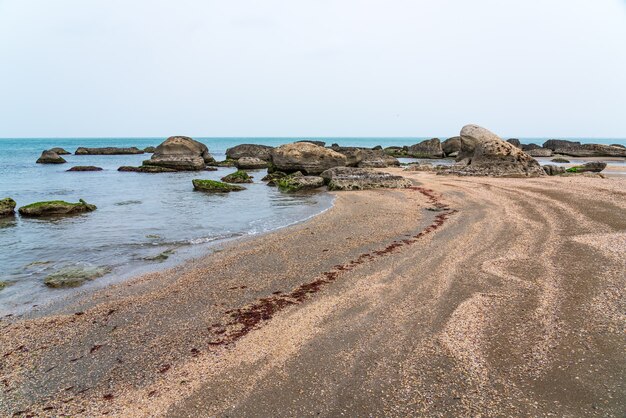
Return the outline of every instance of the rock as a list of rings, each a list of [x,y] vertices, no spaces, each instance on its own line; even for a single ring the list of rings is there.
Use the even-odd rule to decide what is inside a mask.
[[[307,142],[298,142],[279,146],[271,151],[272,169],[289,173],[300,171],[307,175],[318,174],[330,168],[338,166],[345,166],[347,163],[347,159],[344,155],[329,149]]]
[[[380,145],[376,145],[378,146],[375,146],[371,149],[375,151],[381,150],[380,151],[384,150],[382,149],[384,148]]]
[[[235,166],[240,169],[262,169],[268,167],[268,161],[253,157],[242,157],[235,161]]]
[[[461,136],[456,136],[447,139],[441,144],[442,150],[445,156],[450,157],[452,153],[457,153],[457,156],[461,148]]]
[[[606,168],[607,164],[603,162],[589,162],[580,166],[576,166],[568,168],[565,172],[574,173],[580,173],[589,172],[598,173]]]
[[[515,146],[516,147],[521,149],[522,148],[519,139],[513,138],[509,138],[511,139],[507,139],[506,143],[507,142]]]
[[[174,254],[174,250],[170,249],[162,252],[158,254],[157,255],[144,257],[143,259],[147,261],[153,261],[162,262],[168,259],[170,255]]]
[[[458,157],[459,153],[459,151],[456,151],[451,153],[445,156],[447,156],[448,157],[457,159],[456,158]]]
[[[59,164],[66,163],[66,160],[61,157],[56,153],[50,150],[44,150],[38,160],[37,159],[36,163],[43,164]]]
[[[0,291],[7,287],[8,285],[8,283],[4,281],[0,281]]]
[[[393,166],[400,167],[400,162],[393,156],[389,155],[380,149],[374,150],[362,149],[362,160],[357,166],[363,168],[383,168]]]
[[[388,155],[395,157],[403,158],[404,157],[410,157],[408,153],[408,147],[406,146],[400,147],[396,146],[392,146],[384,149],[384,152]]]
[[[70,203],[63,201],[47,201],[34,203],[26,206],[20,207],[19,210],[20,215],[26,217],[39,217],[55,215],[69,215],[90,212],[96,210],[96,206],[85,202],[84,200],[80,199],[78,203]]]
[[[532,157],[550,157],[553,155],[553,151],[551,149],[545,148],[535,148],[537,149],[532,149],[525,151],[526,153]]]
[[[248,173],[244,171],[240,170],[238,170],[235,172],[227,175],[221,178],[222,181],[228,183],[252,183],[252,177],[248,175]]]
[[[342,167],[336,167],[325,171],[320,175],[328,185],[329,190],[359,190],[383,188],[405,188],[411,186],[412,182],[408,179],[401,176],[391,174],[362,168]]]
[[[149,146],[143,149],[144,153],[154,153],[156,148],[157,147],[151,146]]]
[[[436,171],[437,169],[436,167],[429,163],[418,163],[416,164],[411,164],[407,166],[404,170],[404,171],[413,172],[417,172],[421,171],[425,172]]]
[[[611,144],[612,147],[616,147],[626,149],[626,146],[621,144]]]
[[[579,146],[582,144],[581,143],[577,141],[560,140],[554,139],[552,139],[547,141],[543,143],[543,148],[551,149],[552,151],[556,151],[556,149],[559,149],[568,148],[572,146]]]
[[[554,158],[550,161],[554,162],[559,163],[570,163],[570,161],[564,158],[558,157],[556,158]]]
[[[309,143],[322,147],[324,147],[326,143],[324,141],[314,140],[301,140],[296,142],[297,143]]]
[[[143,165],[157,166],[169,168],[179,171],[194,171],[203,170],[207,164],[215,161],[209,152],[207,146],[188,137],[182,136],[172,136],[156,147],[155,151],[150,160],[143,161]]]
[[[278,180],[282,178],[287,176],[287,174],[283,172],[277,171],[276,171],[272,173],[269,173],[261,179],[263,180],[261,181],[266,181],[268,186],[276,186]]]
[[[517,147],[503,140],[493,133],[486,129],[475,125],[467,125],[461,131],[461,151],[454,166],[441,172],[447,174],[505,177],[533,177],[546,175],[537,161]]]
[[[92,166],[75,166],[65,171],[71,172],[75,172],[92,171],[100,171],[104,170],[100,167]]]
[[[574,145],[564,148],[556,148],[554,153],[571,156],[580,157],[626,157],[626,148],[617,147],[609,145],[597,144],[584,144],[576,146]]]
[[[76,287],[81,285],[86,282],[103,276],[111,271],[109,268],[101,267],[68,267],[60,270],[46,277],[44,284],[49,287],[56,288],[61,288]]]
[[[2,198],[4,199],[0,199],[0,217],[13,216],[15,213],[16,202],[13,199],[9,198]]]
[[[54,152],[59,155],[70,155],[71,153],[60,147],[55,147],[48,150]]]
[[[527,151],[535,149],[539,149],[542,148],[541,146],[537,144],[532,143],[530,144],[522,144],[522,149],[523,151]]]
[[[218,171],[218,168],[217,168],[213,166],[208,166],[208,165],[202,170],[207,171]]]
[[[250,144],[241,144],[226,150],[226,155],[228,159],[238,160],[238,159],[246,157],[247,158],[256,158],[262,160],[266,162],[270,160],[270,153],[273,147],[264,145]]]
[[[135,147],[129,147],[125,148],[121,147],[110,147],[94,148],[80,147],[75,151],[75,155],[115,155],[138,154],[142,154],[145,152]]]
[[[122,166],[118,168],[118,171],[125,172],[153,173],[176,172],[177,170],[172,169],[164,167],[156,166],[141,166],[137,167],[129,166]]]
[[[299,173],[283,177],[277,180],[276,184],[282,192],[294,192],[304,190],[310,190],[318,188],[324,186],[324,178],[317,176],[305,176]]]
[[[562,167],[553,165],[544,165],[543,168],[547,175],[552,176],[564,173],[565,171],[566,170]]]
[[[193,179],[192,182],[195,190],[204,192],[215,193],[226,193],[234,191],[241,191],[246,189],[240,186],[235,185],[213,180]]]
[[[237,160],[227,159],[226,160],[220,161],[215,161],[207,163],[208,166],[221,167],[235,167],[237,163]]]
[[[346,156],[347,161],[346,162],[346,166],[356,167],[363,159],[363,149],[356,147],[340,147],[331,147],[332,150]]]
[[[423,141],[417,144],[408,147],[408,154],[413,157],[418,158],[442,158],[444,154],[442,148],[440,140],[437,137],[432,139]]]

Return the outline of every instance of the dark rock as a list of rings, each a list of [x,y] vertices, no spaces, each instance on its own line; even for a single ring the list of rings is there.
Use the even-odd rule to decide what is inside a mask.
[[[401,147],[397,146],[391,146],[384,149],[384,152],[388,155],[396,157],[409,157],[408,151],[408,147],[406,146]]]
[[[289,173],[300,171],[308,175],[315,174],[319,174],[323,171],[336,166],[345,166],[347,162],[347,158],[342,154],[326,148],[306,142],[298,142],[280,146],[272,150],[271,155],[272,169]]]
[[[304,190],[310,190],[318,188],[324,186],[324,178],[317,176],[305,176],[300,173],[300,175],[295,174],[283,177],[277,180],[276,183],[279,189],[284,192],[294,192]]]
[[[264,145],[250,144],[241,144],[226,150],[226,155],[228,159],[238,160],[238,159],[246,157],[249,158],[257,158],[266,162],[270,160],[270,153],[273,147]]]
[[[268,167],[268,161],[253,157],[242,157],[235,161],[235,166],[240,169],[262,169]]]
[[[48,150],[54,152],[59,155],[70,155],[71,153],[60,147],[55,147]]]
[[[564,158],[558,157],[556,158],[554,158],[550,161],[554,162],[559,163],[570,163],[570,161]]]
[[[123,166],[118,168],[118,171],[125,172],[153,173],[176,172],[177,170],[172,169],[164,167],[156,166],[141,166],[137,167],[129,166]]]
[[[423,141],[417,144],[408,147],[408,154],[413,157],[418,158],[440,158],[444,156],[440,140],[437,137],[432,139]]]
[[[75,172],[92,171],[100,171],[104,170],[100,167],[92,166],[75,166],[65,171],[71,172]]]
[[[9,198],[2,198],[4,199],[0,199],[0,217],[13,216],[15,213],[16,202],[13,199]]]
[[[63,201],[51,201],[39,202],[18,208],[20,215],[26,217],[40,217],[54,215],[68,215],[89,212],[96,210],[96,206],[85,202],[84,200],[80,199],[78,203],[70,203]]]
[[[449,157],[454,153],[458,153],[461,148],[461,136],[456,136],[447,139],[441,144],[442,150],[445,156]]]
[[[156,149],[157,148],[153,146],[149,146],[143,149],[144,153],[154,153]]]
[[[331,148],[334,147],[339,147],[339,144],[335,143],[334,142],[331,146]]]
[[[547,141],[543,143],[543,148],[547,148],[553,150],[551,151],[556,151],[556,149],[560,149],[567,148],[574,146],[580,146],[581,144],[580,142],[576,141],[560,140],[556,139],[552,139]]]
[[[565,170],[563,167],[552,165],[544,165],[543,168],[547,175],[552,176],[561,174],[565,172]]]
[[[283,172],[277,171],[276,171],[272,173],[269,173],[261,179],[263,180],[261,181],[266,181],[268,186],[276,186],[277,181],[282,178],[287,176],[287,174]]]
[[[245,190],[245,188],[240,186],[235,185],[213,180],[193,179],[192,182],[195,190],[204,192],[215,193],[228,193],[228,192]]]
[[[515,146],[516,147],[521,149],[522,148],[519,139],[513,138],[511,138],[506,141],[507,142]]]
[[[375,146],[371,149],[376,151],[378,150],[381,150],[382,152],[383,148],[381,145],[376,145],[378,146]]]
[[[143,161],[143,165],[157,166],[169,168],[179,171],[194,171],[203,170],[207,164],[215,161],[209,152],[207,146],[188,137],[182,136],[171,136],[157,147],[150,160]]]
[[[59,164],[66,163],[66,160],[61,157],[56,153],[50,150],[45,150],[47,151],[43,151],[36,163],[43,164]]]
[[[129,147],[125,148],[121,147],[110,147],[94,148],[80,147],[75,151],[75,155],[115,155],[138,154],[142,154],[145,152],[135,147]]]
[[[337,167],[324,171],[321,175],[330,190],[360,190],[382,188],[405,188],[411,186],[412,182],[408,179],[401,176],[391,174],[362,168],[342,167]]]
[[[578,173],[591,172],[598,173],[606,168],[607,164],[603,162],[589,162],[579,166],[569,167],[566,171],[570,173]]]
[[[608,145],[598,144],[584,144],[577,146],[571,146],[564,148],[556,148],[555,153],[571,156],[580,157],[626,157],[626,148],[617,147]]]
[[[238,170],[235,172],[227,175],[221,178],[222,181],[228,183],[252,183],[253,181],[251,176],[249,176],[247,172],[240,170]]]
[[[540,145],[533,143],[529,144],[522,144],[522,150],[525,151],[533,150],[534,149],[538,149],[542,148]]]

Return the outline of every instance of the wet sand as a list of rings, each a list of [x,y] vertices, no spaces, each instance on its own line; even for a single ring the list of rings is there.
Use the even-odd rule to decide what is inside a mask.
[[[626,409],[626,178],[555,177],[536,179],[459,178],[415,172],[403,174],[417,181],[413,189],[337,193],[336,206],[312,220],[259,238],[229,243],[208,257],[111,287],[39,317],[2,319],[0,323],[0,415],[145,416],[509,416],[623,416]]]

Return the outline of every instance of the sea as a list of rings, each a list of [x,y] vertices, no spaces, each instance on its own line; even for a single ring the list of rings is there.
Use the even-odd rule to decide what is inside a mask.
[[[326,192],[285,194],[261,181],[266,171],[253,171],[254,183],[245,185],[245,191],[221,195],[194,192],[191,181],[195,178],[218,180],[236,169],[223,167],[213,171],[148,174],[116,171],[119,166],[139,166],[151,154],[99,156],[73,154],[78,147],[137,147],[141,149],[160,144],[166,137],[152,138],[0,138],[0,198],[11,197],[21,206],[40,201],[57,200],[76,202],[81,199],[97,206],[97,210],[83,215],[48,219],[0,218],[0,281],[7,284],[0,292],[0,315],[18,315],[41,308],[60,299],[67,299],[142,273],[163,269],[214,251],[217,244],[240,237],[258,235],[303,221],[332,207],[333,197]],[[246,143],[276,146],[304,139],[319,140],[344,146],[358,146],[362,147],[411,145],[429,138],[201,138],[195,139],[207,145],[212,155],[218,160],[224,159],[227,148]],[[45,278],[52,274],[74,268],[107,270],[105,275],[75,289],[53,289],[44,285]],[[54,147],[61,147],[72,153],[64,156],[66,165],[35,164],[42,151]],[[92,165],[104,168],[97,172],[66,172],[74,165]],[[626,140],[606,138],[587,142],[626,145]],[[521,139],[523,143],[542,143],[545,139]]]

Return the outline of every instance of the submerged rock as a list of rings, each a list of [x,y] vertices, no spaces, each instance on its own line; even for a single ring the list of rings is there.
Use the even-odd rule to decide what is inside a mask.
[[[177,172],[177,170],[172,169],[164,167],[156,166],[141,166],[137,167],[129,166],[122,166],[118,168],[118,171],[123,172],[129,172],[152,173]]]
[[[52,288],[61,288],[76,287],[81,285],[86,282],[103,276],[111,271],[109,268],[103,267],[69,267],[60,270],[46,277],[44,281],[45,285]]]
[[[9,198],[2,198],[4,199],[0,199],[0,217],[13,216],[15,213],[16,202],[13,199]]]
[[[408,147],[408,154],[413,157],[418,158],[440,158],[444,156],[440,140],[437,137],[432,139],[423,141],[417,144]]]
[[[268,167],[268,162],[264,160],[258,158],[250,157],[240,157],[234,164],[237,168],[242,169],[262,169]]]
[[[65,171],[71,172],[75,172],[92,171],[100,171],[104,170],[100,167],[92,166],[75,166]]]
[[[547,164],[549,165],[544,165],[543,168],[546,174],[550,176],[558,175],[561,174],[565,173],[565,168],[559,166],[551,165]]]
[[[249,174],[245,171],[241,170],[238,170],[235,172],[227,175],[221,178],[222,181],[228,183],[252,183],[252,177],[248,175]]]
[[[47,201],[34,203],[26,206],[20,207],[19,210],[20,215],[26,217],[41,217],[55,215],[67,215],[76,214],[94,211],[97,207],[94,205],[86,203],[84,200],[80,199],[78,203],[70,203],[63,201]]]
[[[337,167],[324,171],[321,175],[327,185],[329,190],[360,190],[382,188],[404,188],[409,187],[413,184],[410,180],[404,177],[387,173],[361,168],[341,167]]]
[[[144,257],[143,259],[147,261],[153,261],[162,262],[168,259],[170,255],[174,254],[174,250],[169,249],[158,254],[157,255]]]
[[[591,172],[598,173],[606,168],[607,164],[603,162],[589,162],[582,165],[568,168],[566,171],[570,173],[578,173]]]
[[[38,160],[37,159],[36,163],[43,164],[59,164],[66,163],[66,160],[58,155],[58,154],[50,150],[44,150]]]
[[[271,157],[273,169],[289,173],[300,171],[306,175],[318,174],[330,168],[338,166],[345,166],[347,163],[347,157],[335,151],[307,142],[298,142],[280,146],[272,150]]]
[[[71,153],[60,147],[53,147],[55,148],[51,148],[50,151],[54,152],[59,155],[70,155]]]
[[[270,153],[273,147],[264,145],[250,144],[241,144],[231,148],[226,149],[226,155],[228,159],[237,160],[243,158],[257,158],[266,162],[270,160]]]
[[[182,136],[172,136],[167,139],[155,149],[154,153],[150,159],[143,162],[143,166],[158,166],[173,169],[179,171],[198,171],[204,169],[207,164],[215,161],[209,152],[207,146],[188,137]]]
[[[96,148],[80,147],[75,151],[75,155],[115,155],[138,154],[142,154],[145,152],[135,147],[104,147]]]
[[[228,193],[228,192],[245,190],[245,188],[240,186],[235,185],[213,180],[193,179],[192,182],[195,190],[204,192],[215,193]]]
[[[508,177],[533,177],[546,175],[538,162],[520,149],[500,138],[495,134],[484,128],[474,125],[466,125],[461,132],[461,150],[455,165],[447,170],[441,170],[441,173],[462,175]]]
[[[276,184],[281,191],[286,192],[294,192],[302,190],[309,190],[318,188],[324,186],[324,178],[317,176],[305,176],[298,172],[299,176],[295,174],[283,177],[277,180]]]

